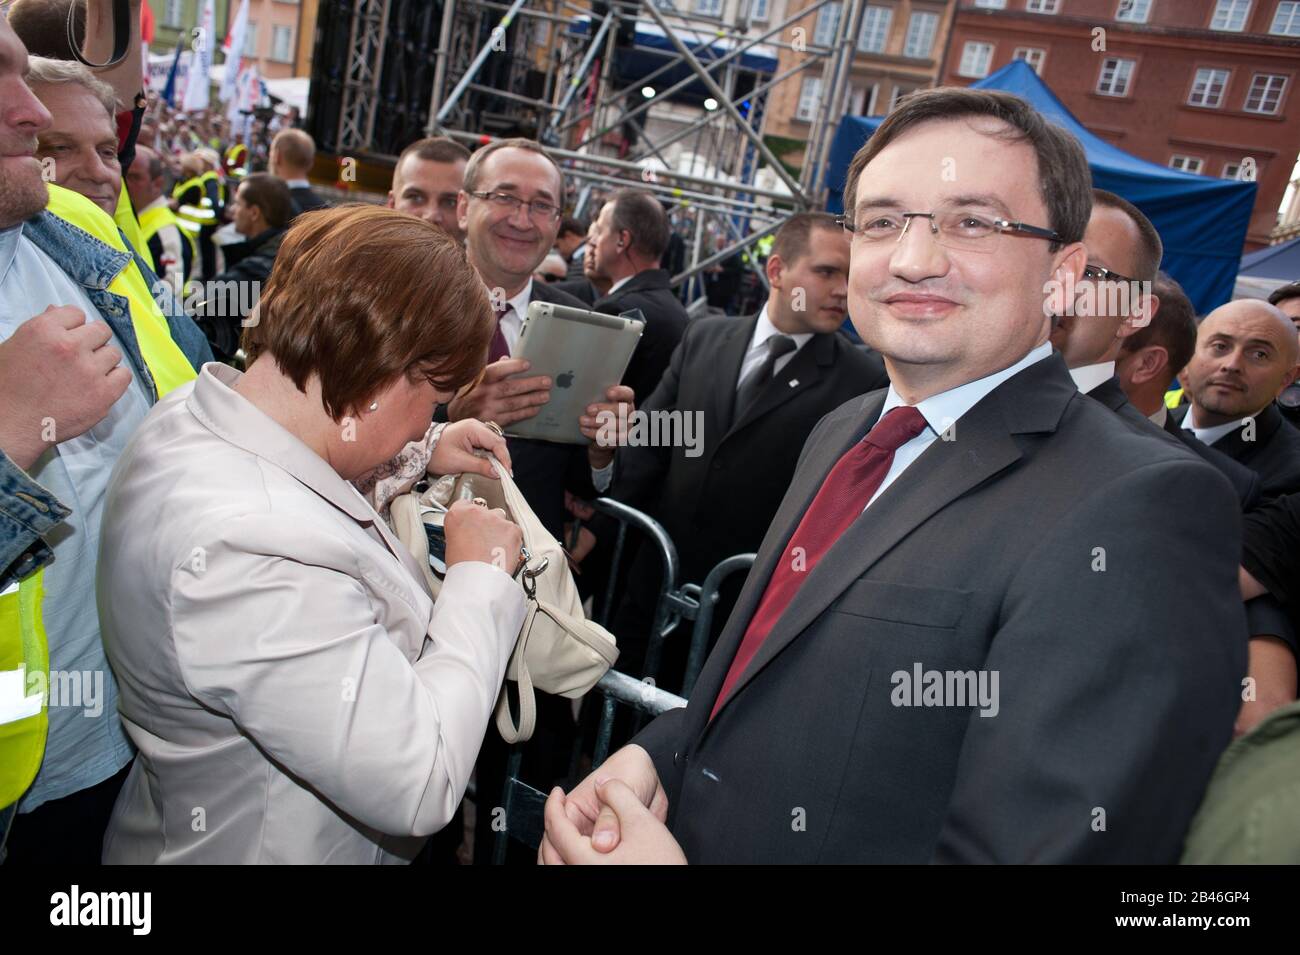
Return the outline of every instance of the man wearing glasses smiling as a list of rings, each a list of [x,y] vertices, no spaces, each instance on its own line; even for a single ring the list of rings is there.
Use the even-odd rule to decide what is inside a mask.
[[[1235,583],[1241,521],[1227,480],[1180,446],[1144,436],[1078,390],[1048,340],[1050,321],[1087,265],[1083,238],[1092,200],[1088,166],[1079,144],[1017,97],[994,91],[945,88],[913,93],[882,124],[851,163],[844,195],[852,243],[848,309],[863,341],[883,355],[892,385],[850,401],[821,420],[807,439],[792,484],[764,540],[739,600],[684,709],[662,715],[598,769],[601,777],[621,780],[669,830],[689,862],[1174,862],[1216,761],[1230,739],[1246,662],[1245,621]],[[603,805],[594,774],[566,796],[556,790],[548,800],[543,862],[616,860],[623,814]],[[624,856],[675,858],[668,832],[637,823]]]

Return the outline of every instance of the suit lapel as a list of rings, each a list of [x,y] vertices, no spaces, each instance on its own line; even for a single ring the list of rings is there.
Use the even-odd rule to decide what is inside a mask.
[[[1059,356],[1049,357],[1026,369],[985,397],[961,418],[954,430],[955,440],[937,439],[850,527],[810,573],[731,692],[723,709],[739,696],[750,681],[858,579],[911,532],[949,504],[1021,459],[1022,453],[1012,434],[1054,430],[1069,401],[1078,393]],[[784,558],[785,546],[827,473],[841,455],[876,423],[886,392],[869,395],[849,439],[827,445],[817,459],[816,479],[806,481],[798,500],[788,497],[782,508],[783,523],[779,550],[770,534],[763,547],[771,547],[761,575],[752,574],[747,586],[761,581],[760,596],[778,560]],[[746,627],[757,605],[757,596],[752,596],[741,617]],[[735,645],[727,657],[728,665],[740,643],[734,633]]]
[[[828,336],[815,336],[777,373],[739,419],[734,421],[728,431],[728,436],[767,414],[817,382],[821,377],[820,366],[826,363],[823,353],[833,348],[833,343]],[[733,386],[733,403],[736,390]]]
[[[1255,426],[1254,441],[1243,441],[1244,426],[1235,429],[1216,442],[1212,446],[1241,463],[1251,458],[1269,443],[1280,426],[1284,423],[1280,413],[1274,404],[1270,403],[1255,418]]]
[[[702,356],[705,363],[717,368],[718,372],[714,387],[711,391],[715,406],[705,420],[717,422],[720,433],[725,435],[730,431],[735,405],[737,380],[757,322],[757,315],[732,322],[720,341],[716,354]]]

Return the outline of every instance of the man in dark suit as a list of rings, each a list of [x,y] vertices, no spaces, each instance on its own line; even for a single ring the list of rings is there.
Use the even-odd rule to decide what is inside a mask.
[[[268,172],[285,182],[290,191],[296,214],[328,207],[329,203],[311,188],[308,177],[314,161],[315,147],[312,137],[304,131],[296,128],[287,128],[277,133],[271,144],[268,163]]]
[[[831,215],[805,212],[789,218],[777,232],[766,268],[772,295],[758,315],[746,318],[716,317],[697,320],[689,326],[659,384],[640,410],[647,415],[676,413],[696,416],[696,445],[622,447],[617,451],[612,495],[658,519],[677,547],[682,581],[699,583],[716,563],[731,555],[756,551],[792,477],[801,442],[821,417],[853,396],[888,386],[881,356],[853,345],[838,330],[847,312],[848,236]],[[620,669],[638,676],[661,577],[657,553],[643,546],[633,562],[627,591],[613,628],[621,643]],[[657,680],[676,692],[685,651],[685,639],[673,641]],[[715,633],[726,620],[744,577],[733,576],[715,610]]]
[[[620,189],[609,195],[593,225],[590,243],[592,250],[591,278],[596,286],[607,281],[609,288],[591,307],[596,311],[616,315],[639,308],[647,322],[623,380],[638,395],[648,395],[655,389],[690,318],[671,287],[669,273],[659,266],[669,240],[669,222],[657,198],[645,189]]]
[[[588,228],[577,218],[565,216],[561,222],[555,245],[556,249],[564,259],[566,264],[566,279],[583,279],[583,264]]]
[[[1203,319],[1198,329],[1196,349],[1183,374],[1191,403],[1172,412],[1179,426],[1192,431],[1197,438],[1258,473],[1265,497],[1300,491],[1300,432],[1284,420],[1273,399],[1295,379],[1300,343],[1290,319],[1274,306],[1258,300],[1239,300],[1220,306]]]
[[[1048,342],[1049,320],[1087,264],[1083,236],[1091,204],[1088,167],[1079,143],[1016,97],[998,91],[945,88],[915,92],[890,114],[852,161],[844,190],[853,240],[848,306],[862,338],[884,356],[892,386],[843,405],[814,429],[737,605],[686,707],[662,716],[600,768],[600,775],[622,780],[657,817],[667,805],[672,833],[691,862],[1174,861],[1219,754],[1230,739],[1245,662],[1244,617],[1235,579],[1241,519],[1230,486],[1216,471],[1174,444],[1152,441],[1080,392]],[[551,793],[541,859],[556,863],[620,846],[592,776],[568,795]]]

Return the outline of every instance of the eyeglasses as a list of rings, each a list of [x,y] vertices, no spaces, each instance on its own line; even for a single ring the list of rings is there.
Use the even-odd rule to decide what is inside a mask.
[[[531,218],[541,220],[552,220],[558,217],[561,211],[560,207],[543,200],[533,200],[529,202],[508,193],[496,191],[486,191],[484,192],[469,192],[468,195],[490,202],[500,210],[508,210],[510,216],[514,216],[522,207],[527,206]]]
[[[1141,280],[1128,277],[1103,267],[1091,264],[1086,264],[1083,273],[1085,279],[1131,284],[1137,283]]]
[[[912,221],[919,218],[929,220],[930,228],[938,243],[948,248],[978,252],[993,252],[995,244],[992,240],[1002,233],[1059,242],[1064,240],[1053,230],[963,210],[952,210],[932,213],[912,212],[873,214],[861,224],[855,224],[848,215],[840,215],[836,221],[853,236],[854,241],[874,245],[901,241]]]

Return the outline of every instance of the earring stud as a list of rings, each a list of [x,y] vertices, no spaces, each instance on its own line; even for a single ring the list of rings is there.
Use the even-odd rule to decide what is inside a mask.
[[[368,410],[372,412],[377,411],[379,406],[377,402],[372,402],[369,406]]]

